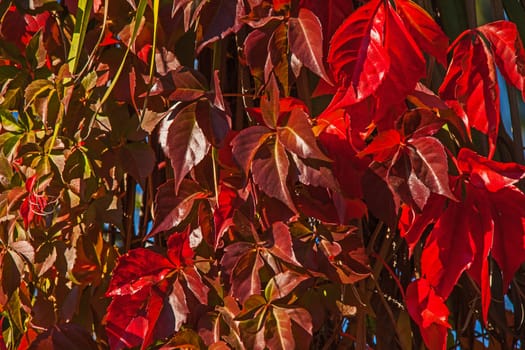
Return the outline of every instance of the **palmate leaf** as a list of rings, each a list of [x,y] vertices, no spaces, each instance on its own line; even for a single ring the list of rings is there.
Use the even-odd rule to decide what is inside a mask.
[[[400,130],[391,129],[379,133],[366,148],[357,155],[361,157],[372,155],[374,160],[381,165],[373,164],[377,174],[381,176],[391,189],[393,195],[417,210],[423,210],[432,192],[455,200],[454,194],[450,191],[448,171],[448,161],[444,146],[439,140],[429,135],[435,134],[444,123],[433,112],[415,109],[406,113],[398,120],[397,126]]]
[[[353,106],[362,112],[367,108],[376,122],[388,115],[392,106],[403,100],[425,74],[425,60],[418,46],[401,19],[389,2],[377,1],[371,1],[353,12],[333,36],[328,59],[338,86],[341,88],[331,103],[336,106],[351,106],[361,102],[361,106]],[[366,102],[367,97],[372,100]]]
[[[203,304],[208,302],[207,296],[209,289],[203,282],[199,274],[193,265],[193,252],[189,245],[189,227],[185,232],[173,234],[168,240],[168,259],[163,255],[144,248],[138,248],[130,251],[120,258],[106,295],[112,298],[106,317],[106,328],[111,348],[122,349],[140,345],[143,350],[157,339],[166,337],[179,329],[185,323],[191,307],[196,305],[188,304],[190,299]],[[188,298],[191,294],[195,298]]]
[[[440,297],[447,299],[463,271],[468,271],[481,288],[482,311],[483,319],[487,322],[491,296],[488,258],[490,253],[502,270],[505,291],[518,268],[525,260],[525,209],[524,211],[525,195],[512,184],[525,176],[525,170],[517,177],[516,170],[520,167],[516,164],[504,165],[480,156],[467,149],[462,149],[458,156],[458,165],[463,177],[457,178],[455,188],[464,191],[464,196],[460,202],[450,202],[444,212],[437,219],[434,227],[426,241],[421,260],[422,273]],[[505,170],[513,167],[514,179],[507,183],[500,181],[500,189],[486,185],[494,178],[498,180],[495,169]],[[479,166],[484,176],[479,176],[475,171]],[[425,207],[425,211],[432,209]],[[436,216],[435,212],[429,216]]]
[[[493,57],[482,39],[476,35],[468,32],[459,38],[453,52],[453,57],[444,81],[439,90],[441,97],[452,107],[458,108],[468,131],[472,127],[488,135],[491,155],[493,153],[500,121],[499,102],[499,91]]]
[[[463,119],[468,130],[472,127],[488,135],[490,148],[489,159],[494,152],[500,120],[499,88],[497,83],[496,64],[507,81],[512,84],[521,91],[524,98],[525,74],[524,70],[525,58],[525,52],[515,25],[509,22],[498,21],[464,32],[455,42],[452,61],[444,81],[440,88],[440,95],[452,106],[464,114]]]

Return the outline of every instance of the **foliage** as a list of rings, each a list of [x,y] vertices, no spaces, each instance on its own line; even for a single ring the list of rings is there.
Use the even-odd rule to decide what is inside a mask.
[[[513,140],[502,126],[501,89],[508,91],[510,101],[517,88],[525,99],[525,51],[519,34],[523,26],[502,20],[479,24],[468,8],[465,28],[451,27],[445,2],[435,1],[443,29],[421,5],[408,0],[330,1],[304,0],[131,0],[29,1],[13,0],[0,2],[0,308],[2,323],[0,349],[195,348],[226,349],[417,348],[443,349],[457,345],[467,349],[498,344],[508,349],[524,341],[524,274],[520,267],[525,260],[525,198],[519,183],[525,176],[519,121],[513,111]],[[525,13],[521,5],[503,1],[513,19]]]

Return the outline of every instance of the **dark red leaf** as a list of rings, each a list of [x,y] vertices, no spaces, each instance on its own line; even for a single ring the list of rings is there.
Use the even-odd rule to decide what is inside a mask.
[[[241,28],[244,23],[239,20],[245,15],[244,2],[236,0],[214,0],[206,2],[194,16],[199,18],[199,27],[197,31],[197,54],[207,45],[223,38],[232,33],[236,33]]]
[[[328,161],[331,161],[320,150],[317,145],[316,139],[312,130],[308,115],[302,109],[294,109],[292,110],[285,126],[279,126],[277,129],[277,136],[278,140],[287,150],[296,154],[303,159],[312,158]]]
[[[287,178],[288,176],[290,163],[285,149],[280,142],[275,142],[275,143],[266,147],[264,154],[260,157],[254,159],[252,165],[253,181],[258,185],[261,190],[269,196],[278,199],[288,206],[292,211],[297,212],[289,191],[287,184]]]
[[[439,140],[433,137],[420,137],[409,141],[409,156],[414,175],[433,193],[439,194],[454,200],[455,198],[450,189],[448,171],[448,162],[444,146]],[[424,204],[419,207],[423,208]],[[424,202],[426,203],[426,198]]]
[[[237,297],[242,302],[252,295],[261,293],[261,282],[259,274],[264,265],[264,261],[258,252],[254,249],[251,249],[240,257],[235,265],[234,269],[232,270],[231,279],[232,286],[231,291],[233,296]]]
[[[353,1],[341,0],[329,0],[325,1],[313,0],[300,0],[299,8],[306,8],[312,11],[320,20],[323,33],[323,53],[328,54],[329,42],[336,31],[347,17],[354,11]]]
[[[272,318],[274,322],[266,322],[265,332],[270,336],[266,340],[266,347],[270,350],[278,350],[295,349],[295,340],[292,331],[292,326],[290,317],[284,308],[274,307],[272,309]]]
[[[169,126],[167,136],[166,145],[164,149],[171,162],[174,172],[175,193],[178,193],[179,187],[183,179],[189,171],[202,161],[208,152],[210,145],[205,136],[202,130],[199,126],[196,119],[196,103],[192,103],[179,112]]]
[[[431,350],[443,350],[447,349],[447,328],[451,328],[447,320],[449,311],[444,302],[443,298],[437,295],[429,282],[423,278],[413,282],[407,287],[406,296],[406,302],[408,311],[412,319],[418,324],[425,343]]]
[[[199,302],[204,305],[207,305],[208,301],[208,295],[209,289],[203,282],[201,277],[195,268],[196,267],[186,267],[181,274],[184,279],[187,287],[192,293]]]
[[[190,314],[190,310],[188,307],[185,292],[184,294],[184,289],[178,278],[173,283],[171,292],[168,296],[167,301],[174,317],[174,320],[171,320],[171,325],[174,326],[174,331],[179,330],[186,321],[189,314]]]
[[[49,328],[44,332],[38,335],[28,348],[30,350],[62,349],[81,350],[85,349],[88,350],[96,350],[98,347],[91,334],[85,329],[78,325],[71,323],[67,323],[65,324],[60,324]]]
[[[178,195],[175,192],[175,180],[170,180],[159,186],[155,200],[155,217],[154,226],[148,236],[154,235],[160,232],[169,230],[179,225],[185,219],[192,209],[196,200],[208,197],[208,193],[204,192],[202,188],[195,182],[184,178],[180,186]]]
[[[270,128],[275,129],[278,120],[280,115],[280,102],[279,97],[280,93],[277,81],[274,75],[271,75],[268,80],[267,87],[266,85],[265,94],[261,98],[260,104],[261,104],[260,110],[264,124]]]
[[[242,131],[237,134],[231,143],[233,156],[244,172],[246,177],[252,165],[252,161],[259,148],[261,147],[266,140],[271,134],[269,128],[262,126],[253,126],[242,130]]]
[[[295,256],[292,244],[291,235],[290,231],[287,225],[281,222],[277,222],[272,224],[273,246],[269,247],[268,250],[270,253],[283,261],[299,266],[300,265]]]
[[[306,67],[326,81],[330,81],[324,68],[323,55],[323,36],[321,24],[316,15],[311,11],[301,7],[297,18],[291,17],[288,23],[288,40],[290,48],[290,52]]]

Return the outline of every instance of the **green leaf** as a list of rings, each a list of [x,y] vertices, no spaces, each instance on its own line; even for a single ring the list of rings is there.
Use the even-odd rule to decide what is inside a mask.
[[[3,153],[0,152],[0,185],[6,188],[10,185],[13,174],[12,168],[10,163]]]
[[[43,79],[39,79],[30,83],[25,90],[24,94],[25,102],[25,109],[34,102],[35,98],[48,91],[54,88],[53,84],[49,80]]]
[[[90,14],[93,4],[93,0],[79,0],[75,23],[74,31],[72,37],[71,44],[68,56],[69,70],[73,75],[76,71],[81,52],[83,46],[89,20]]]
[[[47,53],[43,43],[42,33],[43,32],[39,31],[32,37],[28,44],[26,48],[26,57],[34,71],[35,70],[44,66],[46,62],[46,57]]]

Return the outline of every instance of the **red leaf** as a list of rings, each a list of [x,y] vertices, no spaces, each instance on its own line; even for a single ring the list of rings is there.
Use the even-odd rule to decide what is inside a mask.
[[[491,201],[483,190],[476,190],[467,185],[469,187],[467,195],[474,196],[474,202],[470,212],[470,216],[472,235],[476,248],[473,262],[469,269],[469,274],[471,274],[481,288],[481,294],[482,316],[485,323],[487,325],[489,308],[491,298],[489,262],[488,257],[493,245],[494,237],[494,223],[491,217],[490,206],[486,205]]]
[[[494,151],[497,137],[500,119],[500,112],[499,91],[493,57],[491,51],[475,31],[466,31],[458,38],[453,53],[453,57],[444,80],[439,90],[441,96],[452,106],[457,106],[466,112],[465,124],[468,130],[472,127],[488,135],[491,157]]]
[[[408,30],[421,49],[431,55],[437,58],[438,62],[445,66],[447,65],[447,51],[449,42],[448,38],[444,33],[441,28],[427,12],[414,2],[407,0],[396,0],[396,8]]]
[[[503,290],[507,291],[510,283],[516,272],[520,266],[525,260],[525,195],[519,190],[514,187],[507,187],[495,193],[490,193],[488,202],[480,203],[480,205],[491,203],[490,208],[494,225],[494,242],[491,253],[501,270],[503,275]]]
[[[383,162],[392,159],[394,155],[398,150],[400,146],[401,142],[401,137],[400,133],[396,130],[388,130],[378,134],[366,148],[357,154],[358,157],[363,157],[367,155],[373,155],[374,161]]]
[[[143,344],[143,340],[146,334],[148,327],[148,319],[140,312],[143,307],[144,301],[149,294],[151,287],[141,289],[137,293],[120,296],[117,296],[113,299],[108,308],[106,318],[106,330],[108,337],[110,347],[117,350],[129,348]]]
[[[328,59],[339,85],[344,87],[339,97],[334,98],[333,104],[339,106],[349,106],[373,96],[372,100],[364,102],[360,108],[372,109],[373,120],[377,123],[396,110],[391,108],[404,99],[409,92],[413,90],[419,79],[425,75],[425,61],[417,45],[400,18],[389,2],[374,0],[357,9],[343,24],[332,38],[331,47]]]
[[[210,145],[196,120],[196,103],[192,103],[179,112],[169,126],[168,131],[166,144],[164,150],[170,159],[174,171],[175,193],[178,193],[179,187],[183,179],[189,171],[202,161],[208,152]]]
[[[471,207],[473,203],[469,201],[468,203],[460,202],[461,203],[451,202],[436,223],[433,229],[427,239],[421,258],[421,266],[423,275],[433,287],[439,296],[447,299],[463,271],[469,268],[474,259],[475,249],[475,243],[471,234],[471,218],[469,214]]]
[[[183,266],[193,266],[193,260],[194,252],[189,243],[189,235],[190,225],[184,232],[176,233],[172,234],[169,238],[167,244],[167,254],[169,259],[175,266],[179,268]]]
[[[431,194],[425,206],[420,214],[414,214],[413,210],[407,205],[403,205],[399,226],[400,226],[400,235],[406,240],[409,250],[409,255],[411,255],[416,245],[420,239],[428,225],[435,222],[441,215],[445,206],[445,198],[439,195]]]
[[[515,23],[508,21],[498,21],[478,27],[476,30],[480,32],[490,41],[492,50],[495,57],[496,63],[500,71],[507,81],[514,85],[522,94],[524,100],[525,98],[525,51]]]
[[[349,86],[347,100],[349,104],[360,101],[374,93],[380,85],[389,69],[390,63],[387,50],[384,45],[385,37],[385,9],[381,0],[373,0],[359,8],[348,17],[334,34],[332,38],[328,59],[338,85]]]
[[[281,143],[276,142],[272,145],[268,145],[264,149],[266,152],[259,157],[253,160],[252,167],[253,179],[254,181],[264,193],[271,197],[277,198],[289,207],[292,211],[297,212],[289,191],[287,184],[287,180],[290,164],[287,153]]]
[[[228,186],[221,182],[217,206],[214,212],[215,236],[215,249],[219,246],[221,238],[225,231],[229,226],[233,225],[233,216],[234,212],[243,202],[238,195],[237,191]]]
[[[504,163],[493,161],[479,155],[471,150],[466,148],[462,148],[459,153],[457,158],[458,166],[463,173],[469,174],[471,183],[478,187],[485,188],[489,191],[495,192],[512,185],[525,177],[525,166],[515,163]]]
[[[119,258],[118,265],[113,271],[112,278],[105,296],[117,296],[134,294],[143,289],[148,290],[153,285],[164,279],[170,271],[176,268],[170,261],[160,254],[144,248],[137,248],[130,251]]]
[[[311,11],[301,7],[297,18],[291,17],[288,23],[288,40],[290,48],[290,52],[305,66],[325,81],[330,81],[324,68],[323,55],[323,36],[321,24],[316,15]]]
[[[409,314],[414,321],[418,324],[425,343],[431,350],[443,350],[447,349],[447,328],[451,328],[447,320],[449,311],[444,302],[443,298],[436,294],[434,290],[427,280],[423,279],[418,279],[410,284],[407,288],[406,295],[406,303]]]

